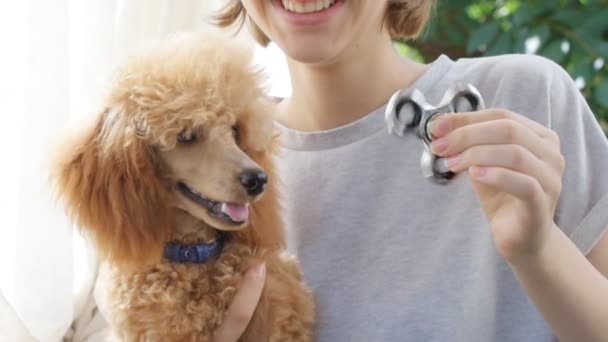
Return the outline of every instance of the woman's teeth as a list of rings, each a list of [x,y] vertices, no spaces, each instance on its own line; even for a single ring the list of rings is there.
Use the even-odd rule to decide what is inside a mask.
[[[307,1],[304,3],[298,1],[292,0],[282,0],[282,4],[286,10],[296,13],[301,13],[303,14],[316,12],[324,10],[328,8],[335,3],[336,0],[319,0]]]

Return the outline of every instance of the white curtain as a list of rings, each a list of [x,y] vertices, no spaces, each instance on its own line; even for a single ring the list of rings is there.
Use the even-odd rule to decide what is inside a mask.
[[[0,341],[60,341],[87,303],[76,294],[92,292],[95,267],[94,253],[72,229],[60,206],[56,205],[47,186],[47,171],[45,164],[50,144],[70,120],[94,113],[104,92],[112,66],[140,44],[176,31],[206,29],[209,15],[222,4],[222,0],[23,0],[2,4],[0,15],[0,36],[3,45],[0,67],[0,93],[2,104],[0,144],[0,291]],[[277,48],[258,49],[257,62],[271,66],[271,94],[279,96],[289,95],[290,90],[284,60]],[[240,34],[240,38],[252,42],[247,34]]]

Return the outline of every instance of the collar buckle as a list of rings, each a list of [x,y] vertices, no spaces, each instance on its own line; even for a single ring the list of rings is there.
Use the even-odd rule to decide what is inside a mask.
[[[193,263],[202,264],[207,262],[211,258],[219,254],[222,249],[226,235],[225,233],[220,233],[217,239],[211,242],[187,245],[177,242],[170,242],[165,245],[164,256],[168,261],[175,263]]]

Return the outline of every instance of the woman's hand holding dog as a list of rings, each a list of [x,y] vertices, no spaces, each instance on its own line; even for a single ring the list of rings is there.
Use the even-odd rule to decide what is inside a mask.
[[[266,269],[264,264],[259,264],[248,271],[243,279],[239,289],[227,311],[223,322],[217,330],[214,337],[214,342],[235,342],[241,337],[252,317],[261,295],[264,286],[266,274]]]
[[[500,109],[490,109],[481,111],[450,114],[441,116],[432,123],[432,133],[436,137],[431,146],[434,153],[446,158],[448,168],[454,172],[468,171],[475,191],[485,214],[491,226],[495,243],[499,252],[509,263],[513,264],[529,256],[537,256],[546,244],[556,227],[553,220],[555,210],[561,190],[565,162],[560,150],[559,138],[555,132],[521,115]]]

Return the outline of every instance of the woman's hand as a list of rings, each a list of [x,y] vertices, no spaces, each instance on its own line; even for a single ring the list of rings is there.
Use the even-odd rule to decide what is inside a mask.
[[[248,271],[243,279],[239,289],[226,313],[224,320],[215,333],[214,342],[234,342],[238,340],[244,331],[252,317],[261,295],[265,283],[266,269],[264,264],[259,264]]]
[[[553,229],[557,229],[553,221],[554,214],[562,186],[562,178],[565,162],[560,150],[559,138],[555,132],[521,115],[501,109],[491,109],[475,112],[456,113],[442,116],[432,122],[432,133],[436,138],[430,148],[439,156],[448,157],[447,162],[449,169],[454,172],[468,171],[476,194],[492,228],[495,243],[499,252],[508,262],[513,263],[522,257],[537,255],[546,243]]]

